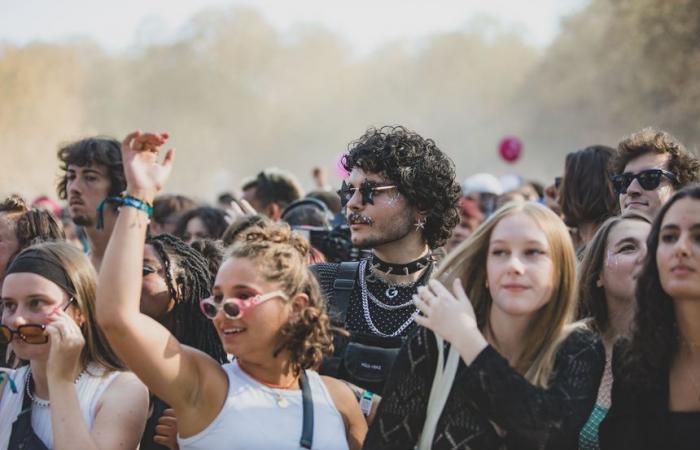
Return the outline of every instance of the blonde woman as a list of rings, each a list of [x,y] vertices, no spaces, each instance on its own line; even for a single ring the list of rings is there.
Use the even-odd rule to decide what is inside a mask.
[[[421,325],[405,345],[397,361],[364,448],[404,449],[413,447],[439,449],[467,448],[476,449],[514,448],[523,449],[575,449],[578,442],[578,431],[592,410],[604,363],[604,350],[594,334],[581,326],[570,325],[575,309],[575,254],[568,232],[562,221],[547,208],[535,203],[510,203],[499,210],[449,255],[429,284],[420,290],[415,301],[422,314],[416,321]],[[451,345],[445,364],[443,340]]]
[[[104,339],[94,320],[94,304],[96,288],[96,274],[89,260],[80,250],[65,242],[42,243],[28,248],[15,257],[7,269],[2,288],[2,324],[0,328],[0,341],[7,343],[17,356],[30,363],[10,373],[12,381],[5,384],[0,400],[0,450],[32,449],[133,449],[137,447],[147,416],[148,398],[145,386],[131,373],[122,371],[122,365]]]

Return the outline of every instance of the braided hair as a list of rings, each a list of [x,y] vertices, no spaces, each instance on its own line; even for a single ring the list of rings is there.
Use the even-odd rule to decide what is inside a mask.
[[[167,285],[171,298],[175,300],[175,305],[171,313],[174,319],[174,329],[170,330],[180,343],[203,351],[221,363],[227,362],[227,357],[217,333],[211,321],[202,314],[199,308],[199,300],[211,295],[212,278],[207,261],[200,253],[178,238],[169,234],[163,234],[156,236],[152,236],[147,239],[146,244],[151,245],[162,261]]]

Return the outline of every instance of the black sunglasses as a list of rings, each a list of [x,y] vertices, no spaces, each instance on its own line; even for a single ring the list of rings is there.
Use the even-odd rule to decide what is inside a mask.
[[[0,344],[9,344],[12,340],[14,335],[17,335],[21,339],[28,344],[44,344],[48,342],[49,338],[44,332],[46,326],[39,324],[27,324],[18,326],[16,330],[13,330],[5,325],[0,325]],[[73,296],[62,309],[64,311],[76,300]],[[58,311],[57,307],[54,311]]]
[[[356,191],[359,191],[362,197],[362,204],[374,204],[374,197],[379,192],[398,187],[394,185],[377,186],[373,182],[366,180],[361,183],[359,188],[354,187],[344,181],[342,183],[341,189],[337,193],[341,200],[341,206],[345,207],[348,203]]]
[[[654,190],[659,186],[664,176],[674,183],[677,181],[676,176],[672,173],[662,169],[648,169],[635,174],[628,172],[612,176],[611,179],[615,191],[619,194],[626,194],[629,186],[635,178],[637,179],[641,187],[645,190]]]

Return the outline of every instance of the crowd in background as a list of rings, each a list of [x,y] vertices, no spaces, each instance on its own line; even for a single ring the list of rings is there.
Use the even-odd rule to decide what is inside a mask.
[[[350,144],[342,162],[346,175],[340,186],[330,186],[323,169],[313,168],[315,187],[306,194],[292,173],[267,167],[208,205],[166,184],[178,156],[167,148],[168,134],[132,132],[121,141],[96,136],[71,143],[58,150],[58,202],[45,195],[30,201],[15,193],[0,202],[0,275],[2,323],[0,330],[0,449],[254,449],[468,449],[696,449],[700,436],[700,166],[697,156],[669,133],[647,127],[610,146],[594,145],[567,154],[561,173],[542,183],[519,176],[501,177],[482,172],[457,181],[454,165],[433,140],[398,126],[370,129]]]

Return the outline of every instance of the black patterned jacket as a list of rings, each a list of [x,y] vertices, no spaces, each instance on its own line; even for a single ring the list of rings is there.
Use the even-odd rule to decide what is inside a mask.
[[[577,449],[579,431],[589,416],[594,405],[605,362],[605,353],[600,340],[590,331],[582,329],[573,332],[562,344],[557,354],[554,373],[547,389],[536,387],[519,374],[491,347],[486,347],[468,367],[460,360],[451,391],[438,423],[432,446],[434,450],[481,449],[554,449],[558,450]],[[427,329],[419,327],[409,338],[395,363],[375,420],[370,429],[363,449],[412,449],[417,443],[425,420],[427,404],[437,362],[437,346],[435,336]]]

